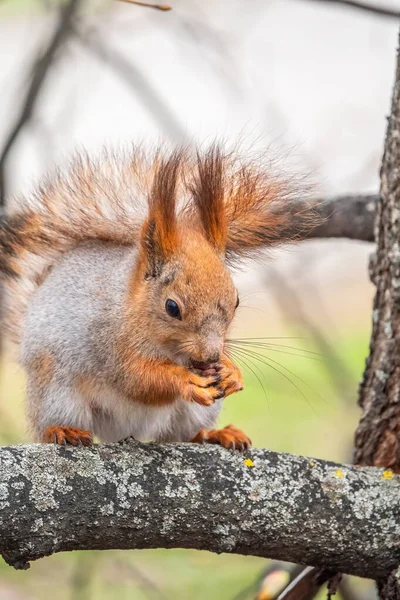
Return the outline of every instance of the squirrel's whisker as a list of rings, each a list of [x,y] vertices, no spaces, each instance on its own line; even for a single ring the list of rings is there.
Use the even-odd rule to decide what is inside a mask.
[[[276,347],[272,347],[268,344],[248,343],[239,342],[241,343],[229,343],[234,347],[244,347],[244,349],[249,349],[254,348],[266,351],[270,351],[284,354],[289,356],[293,356],[322,362],[324,362],[325,358],[324,356],[313,352],[293,347],[293,350],[298,350],[298,352],[283,350],[281,348],[291,348],[287,346]],[[309,352],[311,355],[304,353]],[[313,355],[316,354],[316,356]]]
[[[267,380],[265,375],[260,367],[253,362],[252,363],[249,359],[245,360],[242,356],[240,359],[237,355],[235,358],[239,362],[241,361],[254,376],[255,376],[259,383],[262,389],[266,399],[269,411],[271,410],[270,407],[269,399],[267,393],[267,392],[260,378],[257,374],[255,370],[253,370],[257,368],[259,372],[263,375],[266,383],[267,383]],[[234,351],[232,351],[233,356],[235,356]]]
[[[256,360],[267,366],[273,370],[278,373],[293,385],[314,412],[315,410],[300,387],[287,375],[283,371],[279,370],[282,369],[288,372],[293,377],[297,379],[314,393],[323,401],[325,400],[310,386],[304,380],[289,369],[275,360],[250,350],[238,349],[236,350],[240,353],[242,353],[246,356],[252,356]],[[275,367],[274,364],[278,365],[279,368]]]

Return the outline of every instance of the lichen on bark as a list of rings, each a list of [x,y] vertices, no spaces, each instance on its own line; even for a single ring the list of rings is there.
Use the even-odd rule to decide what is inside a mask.
[[[384,577],[400,563],[400,477],[385,474],[382,469],[363,469],[254,448],[248,457],[218,447],[187,444],[143,444],[132,441],[121,444],[99,445],[92,448],[67,448],[39,444],[0,448],[0,551],[7,561],[18,568],[24,568],[29,561],[60,551],[83,549],[182,547],[263,556],[330,568],[363,576]]]

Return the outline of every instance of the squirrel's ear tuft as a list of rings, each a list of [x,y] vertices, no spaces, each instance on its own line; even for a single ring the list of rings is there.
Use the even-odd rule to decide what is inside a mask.
[[[193,196],[193,200],[199,214],[201,223],[207,239],[218,252],[225,253],[228,232],[227,227],[227,221],[225,211],[225,201],[226,187],[224,162],[225,164],[225,158],[221,151],[217,146],[213,146],[203,155],[197,154],[197,174],[191,186],[191,192]]]
[[[182,152],[176,151],[166,159],[157,155],[155,163],[155,173],[148,203],[149,207],[148,216],[142,227],[141,236],[141,242],[142,256],[146,263],[146,271],[149,276],[155,277],[160,274],[163,266],[174,253],[178,245],[178,239],[176,209],[176,198],[182,160]]]

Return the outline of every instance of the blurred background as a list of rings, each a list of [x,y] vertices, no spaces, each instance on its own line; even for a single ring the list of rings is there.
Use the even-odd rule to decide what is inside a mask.
[[[80,1],[73,25],[57,51],[19,132],[1,163],[0,176],[8,207],[14,194],[27,193],[42,174],[65,162],[77,147],[96,153],[104,146],[123,147],[143,139],[147,144],[165,139],[172,143],[208,143],[217,137],[234,143],[239,137],[246,148],[268,148],[283,166],[307,174],[314,184],[316,197],[379,191],[378,176],[394,72],[398,25],[396,20],[323,1],[297,0],[172,0],[172,11],[163,12],[115,0]],[[232,422],[244,429],[256,446],[339,461],[352,461],[352,437],[358,420],[357,391],[368,349],[373,291],[366,269],[372,246],[364,242],[312,241],[271,254],[260,264],[248,263],[236,275],[242,301],[232,337],[270,337],[267,347],[255,339],[240,358],[245,377],[245,392],[227,399],[220,425]],[[255,598],[252,586],[269,564],[263,559],[174,550],[74,553],[50,557],[33,564],[28,572],[14,571],[4,563],[0,563],[0,600],[70,599],[161,599],[226,600]],[[59,19],[60,5],[50,0],[0,0],[0,153],[4,150],[22,113],[36,61],[49,46]],[[27,441],[24,416],[24,376],[6,345],[1,364],[0,443],[5,444]],[[358,580],[347,598],[376,598],[371,583]]]

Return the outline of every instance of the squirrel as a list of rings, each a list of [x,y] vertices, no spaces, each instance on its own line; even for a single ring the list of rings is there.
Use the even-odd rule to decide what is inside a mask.
[[[289,182],[272,177],[255,158],[249,160],[215,145],[196,154],[184,149],[147,153],[138,147],[124,157],[105,153],[97,162],[86,155],[77,156],[65,174],[58,172],[40,184],[30,196],[16,199],[17,207],[0,222],[0,268],[6,295],[6,326],[19,346],[20,360],[27,375],[27,417],[33,439],[38,442],[91,446],[94,434],[103,442],[114,442],[130,437],[140,441],[213,443],[242,451],[252,445],[248,436],[232,425],[217,430],[214,426],[224,398],[243,389],[242,375],[227,353],[226,338],[240,300],[229,269],[237,261],[261,249],[290,240],[309,222],[310,212],[298,213],[291,201],[297,191]]]

